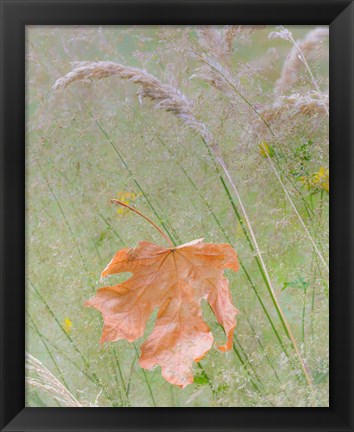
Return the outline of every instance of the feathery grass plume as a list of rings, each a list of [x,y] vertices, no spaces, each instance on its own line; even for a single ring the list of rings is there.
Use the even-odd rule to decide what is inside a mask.
[[[77,81],[84,81],[88,79],[94,79],[98,80],[116,75],[120,78],[141,86],[139,94],[140,100],[145,97],[154,102],[157,109],[161,109],[171,113],[182,120],[195,131],[201,134],[207,142],[212,143],[212,137],[204,124],[196,119],[192,111],[192,105],[182,93],[172,85],[164,84],[147,72],[137,68],[125,66],[114,62],[106,61],[99,61],[97,62],[78,62],[74,63],[74,69],[63,77],[57,80],[53,86],[53,90],[64,89],[69,85]]]
[[[266,27],[266,25],[228,25],[223,28],[223,39],[229,47],[229,50],[232,50],[232,46],[233,42],[236,38],[239,39],[247,39],[256,32]]]
[[[229,51],[233,50],[232,49],[233,42],[240,30],[240,28],[241,26],[229,25],[228,25],[224,27],[224,38],[223,38],[227,46]]]
[[[273,69],[280,56],[277,48],[273,47],[268,48],[265,54],[252,61],[248,63],[241,69],[240,73],[242,73],[242,69],[245,69],[249,77],[250,74],[250,70],[258,77],[263,78],[265,74]]]
[[[231,70],[227,65],[223,66],[215,59],[202,54],[198,56],[203,65],[196,73],[189,78],[199,78],[207,82],[215,88],[225,94],[228,98],[231,104],[237,106],[241,100],[248,106],[251,112],[256,115],[257,118],[262,121],[272,134],[273,134],[268,124],[256,108],[244,95],[245,93],[237,76],[231,72]]]
[[[218,58],[224,58],[229,55],[232,49],[232,34],[230,30],[226,38],[226,32],[213,26],[201,26],[197,31],[198,38],[200,46],[208,52],[211,53]]]
[[[210,59],[204,54],[199,56],[204,64],[197,74],[191,77],[196,76],[209,83],[216,88],[226,94],[231,104],[236,104],[240,97],[253,111],[267,128],[274,137],[274,133],[270,126],[266,117],[247,100],[239,90],[237,84],[234,79],[229,67],[220,65],[215,58]],[[293,96],[289,98],[288,105],[292,105],[293,111],[298,112],[311,114],[316,107],[320,106],[320,111],[324,112],[328,115],[328,98],[318,91],[312,93],[316,93],[317,99],[308,95],[304,96]],[[292,206],[309,239],[313,245],[327,271],[328,271],[328,265],[320,252],[308,229],[296,207],[291,197],[281,179],[270,158],[268,157],[269,161],[276,176]],[[297,46],[290,33],[287,29],[282,28],[277,36],[294,42],[294,47]],[[305,59],[302,54],[302,58],[311,75],[312,74]],[[271,109],[268,114],[278,112]],[[223,166],[224,171],[228,175],[226,171]],[[255,239],[253,243],[257,244]],[[221,165],[225,162],[222,160]],[[231,184],[233,182],[229,179]]]
[[[26,369],[36,376],[34,377],[26,376],[26,383],[31,386],[41,389],[53,398],[67,407],[78,407],[91,406],[89,405],[80,403],[62,383],[44,366],[42,362],[29,353],[26,353]]]
[[[228,49],[231,53],[233,40],[237,37],[239,40],[241,35],[248,37],[257,31],[263,29],[266,25],[259,25],[245,26],[241,25],[239,26],[225,26],[222,32],[220,30],[217,37],[212,37],[215,33],[211,27],[206,27],[203,31],[199,33],[199,45],[203,46],[207,46],[207,42],[213,40],[209,44],[209,48],[207,53],[193,52],[194,56],[203,64],[190,78],[200,78],[218,90],[226,94],[231,104],[238,106],[240,108],[239,103],[241,99],[258,118],[264,121],[257,110],[243,94],[246,94],[240,81],[245,77],[249,82],[253,82],[253,77],[255,70],[248,67],[244,67],[239,70],[237,74],[232,71],[230,64],[227,58],[219,53],[223,53]],[[274,55],[274,51],[270,52]]]
[[[273,104],[260,110],[260,112],[265,119],[269,122],[277,120],[282,116],[289,118],[299,114],[312,116],[319,115],[326,115],[327,112],[324,106],[329,107],[329,97],[327,93],[319,93],[315,91],[310,91],[305,94],[296,93],[289,96],[280,96],[274,100]]]
[[[274,134],[268,122],[273,117],[267,117],[247,100],[239,90],[236,80],[228,65],[223,66],[219,64],[216,58],[209,58],[204,54],[199,56],[204,64],[195,76],[197,76],[210,84],[225,94],[226,94],[231,104],[236,104],[240,98],[251,108],[261,121],[259,123],[266,127],[273,137]],[[298,113],[307,114],[311,114],[324,113],[328,115],[328,96],[321,93],[314,78],[306,60],[301,50],[292,37],[291,33],[283,27],[276,36],[291,41],[299,54],[303,63],[308,70],[311,76],[317,92],[310,92],[305,95],[292,95],[288,98],[287,109],[291,105],[292,110],[287,111],[293,115]],[[313,245],[320,259],[328,272],[328,266],[297,209],[291,197],[270,158],[268,158],[274,172],[299,220],[305,231],[307,236]],[[323,36],[322,28],[318,28],[308,34],[301,46],[304,47],[305,52],[308,52],[310,43],[320,36]],[[285,96],[283,102],[274,107],[267,113],[279,113],[279,109],[285,103]]]
[[[295,42],[291,33],[288,29],[282,28],[278,31],[269,33],[269,39],[274,39],[279,38],[290,41],[293,45],[285,61],[282,69],[281,76],[275,84],[274,90],[276,94],[282,93],[291,87],[297,80],[301,69],[304,66],[309,69],[306,58],[318,50],[323,42],[324,39],[328,38],[329,34],[329,27],[318,27],[308,33],[303,40]],[[310,77],[314,80],[313,76]]]
[[[116,75],[121,79],[128,80],[141,86],[140,97],[146,97],[155,102],[156,102],[156,107],[172,113],[176,116],[188,122],[192,114],[190,102],[174,87],[166,84],[163,84],[147,72],[137,68],[131,67],[127,67],[117,63],[108,61],[99,61],[97,62],[77,62],[73,63],[74,69],[66,75],[55,82],[53,90],[63,89],[74,82],[79,81],[84,81],[90,79],[94,79],[98,80]]]
[[[238,38],[248,38],[256,32],[261,30],[267,26],[265,25],[229,25],[224,27],[224,36],[226,40]]]
[[[247,39],[255,32],[267,26],[264,25],[229,25],[225,26],[221,29],[210,25],[201,27],[197,30],[198,39],[200,46],[205,49],[208,54],[211,54],[219,60],[227,63],[233,48],[233,41],[237,38]]]
[[[197,55],[202,64],[202,65],[189,79],[199,78],[206,82],[218,90],[219,90],[226,94],[231,100],[231,101],[235,102],[235,94],[232,88],[239,88],[240,83],[235,76],[231,74],[230,69],[222,65],[214,58],[209,57],[205,54]]]
[[[112,62],[81,62],[76,64],[74,69],[63,77],[57,80],[53,87],[54,90],[66,87],[73,82],[90,78],[101,79],[113,75],[117,75],[122,79],[126,79],[142,87],[141,93],[141,97],[146,97],[155,102],[155,107],[166,110],[184,121],[191,129],[200,134],[205,144],[213,154],[217,163],[225,174],[230,184],[239,204],[251,237],[255,252],[258,257],[260,266],[267,282],[267,288],[278,313],[282,323],[295,351],[308,384],[312,389],[312,382],[303,359],[284,313],[281,307],[272,283],[253,229],[251,222],[236,185],[232,177],[226,162],[222,155],[218,144],[209,130],[207,126],[196,118],[192,111],[192,105],[187,99],[179,90],[172,86],[161,83],[158,79],[146,72],[140,69],[124,66],[120,64]]]

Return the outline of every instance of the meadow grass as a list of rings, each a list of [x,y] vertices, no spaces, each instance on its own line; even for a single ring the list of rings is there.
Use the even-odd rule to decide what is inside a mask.
[[[328,83],[328,42],[325,29],[294,27],[284,41],[284,28],[226,27],[38,27],[27,27],[26,169],[27,319],[26,347],[28,352],[27,406],[242,406],[328,406],[328,110],[326,94]],[[150,318],[144,338],[131,344],[125,341],[99,346],[102,318],[96,311],[82,307],[100,285],[99,275],[116,250],[144,239],[162,244],[161,236],[143,219],[129,211],[120,211],[108,201],[128,196],[129,203],[151,219],[175,246],[202,237],[209,242],[230,243],[238,253],[241,267],[237,274],[228,273],[234,302],[239,312],[232,351],[223,354],[214,349],[194,368],[195,383],[182,390],[164,381],[158,368],[147,372],[138,365],[139,347],[154,325],[156,313]],[[202,311],[218,342],[225,334],[206,304]],[[56,87],[68,87],[54,92],[52,86],[62,77]],[[300,61],[292,59],[294,50],[299,53]],[[112,283],[123,279],[112,276]]]

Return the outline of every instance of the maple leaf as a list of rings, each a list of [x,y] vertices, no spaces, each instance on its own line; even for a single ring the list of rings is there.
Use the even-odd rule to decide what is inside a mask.
[[[203,243],[203,238],[177,247],[165,248],[149,242],[141,241],[136,248],[126,248],[118,251],[102,273],[102,277],[123,272],[129,272],[133,275],[127,280],[117,285],[100,288],[95,297],[84,304],[93,307],[102,313],[104,321],[101,343],[125,339],[131,342],[143,336],[147,322],[155,308],[159,308],[154,329],[148,338],[141,346],[140,366],[146,369],[150,369],[157,365],[161,366],[162,376],[169,382],[183,388],[193,382],[192,365],[194,361],[198,361],[211,349],[214,339],[208,326],[202,319],[201,299],[205,299],[210,305],[218,321],[224,328],[226,335],[226,343],[218,348],[222,351],[231,349],[234,329],[236,325],[235,317],[238,311],[232,304],[228,281],[224,276],[224,270],[228,268],[237,271],[239,267],[236,253],[229,244],[213,244]]]

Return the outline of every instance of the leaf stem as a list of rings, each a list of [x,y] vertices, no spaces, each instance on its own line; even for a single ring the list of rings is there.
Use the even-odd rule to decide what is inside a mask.
[[[125,203],[119,200],[115,199],[111,199],[110,202],[116,204],[121,205],[129,209],[142,217],[150,223],[164,238],[167,242],[171,248],[174,248],[175,246],[167,235],[150,219],[146,216],[136,209]]]

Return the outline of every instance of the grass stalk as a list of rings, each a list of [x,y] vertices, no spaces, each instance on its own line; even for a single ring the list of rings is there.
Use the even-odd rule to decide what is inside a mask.
[[[49,346],[56,351],[72,365],[76,368],[75,369],[84,374],[88,380],[92,382],[93,384],[97,386],[97,383],[92,377],[86,370],[82,368],[82,366],[73,361],[70,355],[67,354],[51,340],[42,333],[41,334],[41,339],[43,339],[48,345]]]
[[[98,213],[101,218],[105,223],[108,228],[113,232],[116,237],[120,242],[123,246],[124,242],[123,239],[121,237],[118,232],[117,232],[113,226],[101,212],[99,211]]]
[[[61,401],[65,406],[74,407],[80,407],[84,406],[78,401],[62,383],[59,379],[52,374],[41,361],[27,352],[26,355],[26,359],[25,368],[31,375],[26,374],[26,384],[42,390],[52,397],[56,401]]]
[[[123,388],[123,390],[125,394],[126,400],[129,406],[130,406],[130,403],[128,394],[127,389],[125,384],[119,359],[115,347],[113,350],[116,363],[121,381],[121,384]]]
[[[275,160],[275,164],[278,169],[278,170],[288,181],[292,187],[295,192],[296,192],[303,203],[304,205],[305,210],[309,219],[312,220],[315,216],[314,210],[313,209],[306,200],[302,193],[296,185],[293,180],[282,168],[280,164],[280,162],[277,157]],[[288,162],[287,158],[285,162]]]
[[[88,271],[88,267],[87,269],[86,261],[83,255],[79,244],[77,241],[73,231],[69,223],[62,206],[61,205],[51,185],[40,164],[38,160],[36,159],[35,161],[49,189],[52,196],[53,196],[54,200],[57,205],[62,216],[65,224],[67,227],[72,238],[73,242],[76,247],[82,262],[84,268],[87,273]]]
[[[240,362],[245,371],[249,377],[250,379],[250,381],[253,387],[257,392],[261,394],[260,390],[258,386],[255,382],[245,363],[236,346],[233,343],[233,350]]]
[[[242,354],[244,358],[245,364],[251,370],[251,374],[255,377],[259,384],[260,383],[263,387],[263,383],[252,364],[245,350],[242,346],[242,345],[235,334],[234,337],[234,343],[238,344],[239,350]]]
[[[121,153],[108,134],[101,124],[93,114],[84,101],[81,101],[93,120],[107,140],[117,155],[123,165],[129,174],[132,180],[141,193],[144,197],[148,205],[155,215],[165,230],[174,245],[177,246],[168,228],[164,222],[151,202],[145,191],[143,189],[140,184],[136,179],[134,175]]]
[[[290,32],[288,36],[292,44],[294,45],[298,52],[301,59],[311,78],[312,83],[315,89],[320,96],[321,97],[323,106],[326,113],[329,118],[329,111],[326,103],[323,97],[319,87],[317,81],[314,76],[303,52],[294,39],[291,34]]]
[[[270,277],[257,241],[251,224],[237,188],[234,182],[223,158],[217,154],[217,158],[230,183],[239,203],[254,245],[256,251],[258,256],[257,261],[262,274],[264,276],[268,290],[281,322],[286,333],[289,338],[299,360],[303,373],[310,388],[312,388],[312,380],[305,364],[292,331],[279,302],[271,282]]]
[[[238,258],[241,268],[245,274],[247,279],[251,286],[263,310],[280,345],[287,357],[290,357],[284,344],[262,299],[259,294],[257,289],[250,276],[240,256]],[[176,160],[175,162],[184,174],[190,183],[197,193],[200,198],[211,214],[217,225],[220,230],[229,244],[233,243],[215,213],[209,202],[205,198],[201,191],[195,183],[184,167]],[[221,175],[220,177],[223,187],[227,194],[229,200],[240,220],[240,216],[236,207],[234,203],[231,195],[226,184]],[[160,142],[167,151],[170,152],[168,148],[162,138],[158,135],[157,137]],[[247,238],[248,236],[247,231],[243,231]]]
[[[308,237],[310,241],[313,245],[315,249],[318,254],[321,261],[327,270],[329,272],[328,266],[325,261],[322,255],[314,241],[309,231],[297,209],[290,195],[276,170],[271,158],[267,152],[267,158],[277,179],[281,185],[283,189],[285,194]],[[265,124],[274,138],[275,135],[269,124],[265,120],[261,115],[253,106],[238,90],[228,78],[219,70],[209,63],[203,58],[200,59],[205,63],[223,78],[231,88],[258,116]],[[221,156],[222,161],[219,158],[219,162],[223,169],[229,180],[230,181],[229,177],[225,170],[226,165]],[[292,39],[295,46],[301,51],[294,40]],[[240,203],[241,209],[243,205]],[[304,60],[307,65],[306,59]],[[234,186],[232,186],[234,190],[235,192]],[[309,70],[312,76],[310,69]],[[250,232],[252,237],[251,230]]]
[[[136,361],[138,357],[136,356],[134,356],[130,369],[130,371],[127,386],[127,394],[129,397],[131,384],[132,379],[132,375],[134,370],[134,366]]]
[[[311,243],[319,258],[323,265],[329,274],[329,268],[321,253],[309,231],[307,227],[297,209],[291,197],[280,176],[275,167],[271,158],[269,154],[267,152],[267,157],[269,161],[273,171],[279,182],[290,204],[298,218]]]
[[[146,373],[144,369],[142,368],[141,368],[144,378],[145,381],[147,385],[152,402],[154,407],[158,407],[157,406],[153,392],[149,381]],[[137,358],[139,358],[139,353],[137,348],[134,342],[133,344],[136,354]]]
[[[104,387],[95,372],[91,370],[90,364],[87,358],[85,357],[71,337],[63,328],[61,324],[51,308],[40,292],[37,288],[32,282],[30,278],[27,278],[30,284],[39,298],[42,302],[48,312],[54,320],[58,326],[61,331],[65,336],[68,340],[70,344],[74,349],[77,353],[81,359],[85,367],[89,372],[97,386],[99,386],[102,390],[105,395],[110,402],[113,402],[113,400]]]
[[[47,353],[51,359],[55,368],[57,371],[61,380],[65,386],[69,391],[71,391],[64,377],[64,375],[60,368],[51,351],[47,343],[43,337],[42,333],[41,333],[36,324],[29,311],[27,311],[28,316],[30,320],[32,326],[35,332],[38,336],[42,343]]]
[[[225,75],[224,73],[213,65],[208,62],[204,57],[200,57],[200,60],[203,62],[215,72],[220,75],[236,94],[246,103],[249,107],[261,120],[265,125],[272,135],[274,137],[274,133],[271,128],[269,124],[253,105],[247,99],[236,87]]]

